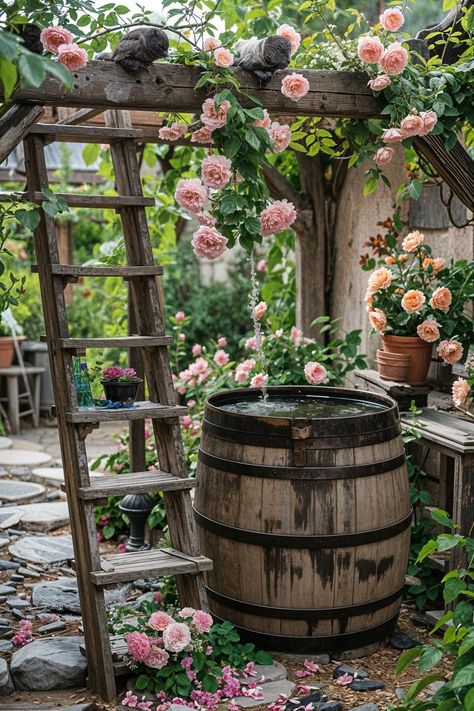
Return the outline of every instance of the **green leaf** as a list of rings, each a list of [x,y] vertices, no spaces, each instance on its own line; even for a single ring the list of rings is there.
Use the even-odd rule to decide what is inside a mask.
[[[139,690],[144,690],[148,688],[149,681],[149,677],[145,674],[142,674],[138,676],[138,677],[135,681],[135,687]]]
[[[378,185],[378,180],[375,176],[371,176],[365,184],[363,190],[363,195],[366,197],[373,193],[376,189]]]
[[[273,662],[272,656],[267,652],[262,650],[260,650],[256,653],[255,658],[255,662],[260,665],[271,665]]]
[[[417,647],[408,650],[402,653],[399,658],[396,667],[396,671],[397,675],[401,674],[406,668],[409,664],[419,657],[423,647]]]
[[[404,696],[404,700],[410,701],[416,697],[425,687],[441,678],[439,674],[432,674],[419,680],[413,684],[409,689],[405,697]]]
[[[447,513],[447,512],[440,509],[433,509],[431,512],[431,516],[433,520],[442,525],[451,528],[455,528],[456,524],[452,520]]]
[[[474,711],[474,688],[473,688],[469,690],[468,691],[463,702],[464,703],[465,711]]]
[[[15,218],[24,226],[31,230],[35,229],[39,223],[40,219],[39,213],[36,209],[26,210],[22,208],[15,211]]]
[[[16,84],[17,78],[17,70],[14,64],[6,59],[0,57],[0,76],[1,82],[4,88],[5,99],[8,100],[10,97]]]
[[[82,156],[86,165],[90,165],[94,163],[98,158],[100,154],[100,145],[96,144],[89,144],[84,147],[82,152]]]
[[[72,75],[70,71],[62,64],[58,62],[53,61],[48,58],[42,58],[45,63],[45,69],[47,73],[51,74],[61,81],[65,88],[70,89],[72,86]]]
[[[12,60],[16,58],[20,41],[20,38],[2,30],[0,30],[0,55],[8,60]]]
[[[431,669],[440,662],[444,655],[443,649],[437,646],[432,645],[428,646],[424,646],[420,655],[419,662],[419,669],[421,673],[425,673]]]
[[[440,534],[437,538],[438,551],[444,551],[449,550],[453,548],[462,540],[460,536],[453,535],[449,534]]]
[[[105,539],[107,540],[113,537],[115,533],[115,527],[109,524],[107,525],[106,525],[102,528],[102,532],[104,536]]]
[[[24,53],[19,57],[18,64],[18,69],[22,79],[22,83],[36,87],[40,87],[45,78],[45,65],[42,58],[37,55],[29,53]]]
[[[59,211],[57,206],[54,202],[50,201],[43,201],[42,206],[42,208],[49,216],[54,217],[58,214]]]
[[[463,641],[458,650],[458,656],[461,656],[469,651],[474,648],[474,630],[465,637]]]
[[[467,589],[467,584],[463,580],[452,578],[447,580],[444,587],[443,594],[444,602],[448,603],[454,600],[463,590]]]
[[[450,683],[453,689],[463,688],[463,686],[474,686],[474,661],[459,670],[454,676]]]

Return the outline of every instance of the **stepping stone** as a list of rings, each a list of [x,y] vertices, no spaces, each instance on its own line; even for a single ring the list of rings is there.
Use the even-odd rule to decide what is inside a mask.
[[[42,634],[45,633],[51,633],[66,630],[66,624],[60,620],[55,622],[49,623],[42,626],[37,629],[37,632]]]
[[[282,680],[263,684],[261,686],[264,697],[258,700],[250,697],[240,696],[233,699],[233,703],[242,708],[254,708],[275,702],[282,693],[290,698],[293,694],[296,687],[294,683],[288,680]]]
[[[263,676],[265,679],[265,683],[268,683],[287,679],[287,669],[280,663],[276,661],[271,665],[261,665],[255,664],[254,670],[257,675],[240,681],[243,685],[247,685],[259,679]]]
[[[413,637],[406,633],[398,630],[394,632],[391,638],[391,647],[398,650],[406,650],[420,646],[422,643],[419,638]]]
[[[0,496],[2,501],[15,504],[24,502],[27,503],[38,498],[45,493],[45,489],[42,485],[35,483],[19,481],[14,479],[0,479]]]
[[[23,561],[30,561],[34,563],[52,564],[70,560],[74,555],[71,534],[66,534],[54,537],[40,536],[29,536],[21,538],[9,547],[9,551],[12,556]]]
[[[0,640],[0,653],[7,653],[13,650],[13,644],[8,640]]]
[[[6,560],[1,560],[0,558],[0,571],[11,570],[15,570],[19,568],[21,564],[12,561]]]
[[[366,679],[356,679],[347,687],[355,691],[372,691],[379,690],[385,688],[385,684],[383,682],[374,680]]]
[[[41,467],[33,469],[30,479],[41,484],[48,486],[55,486],[60,487],[63,482],[64,484],[64,469],[60,466],[58,467]],[[97,478],[104,475],[100,472],[90,472],[90,478]]]
[[[85,657],[81,654],[80,647],[85,641],[80,637],[59,637],[61,636],[36,640],[14,653],[12,657],[10,670],[16,689],[35,691],[45,691],[78,687],[82,686],[85,682],[87,670],[87,662]]]
[[[345,674],[349,674],[349,675],[359,679],[363,679],[368,677],[368,673],[362,669],[354,668],[348,665],[342,665],[337,666],[333,673],[333,678],[337,678]]]
[[[16,449],[5,449],[0,451],[0,467],[37,467],[43,464],[47,464],[52,461],[52,457],[48,454],[44,452]]]
[[[368,703],[363,705],[351,708],[349,711],[379,711],[379,707],[375,704],[371,703]]]
[[[80,606],[77,583],[75,579],[63,577],[53,581],[39,583],[33,588],[32,595],[32,602],[35,607],[43,608],[56,613],[67,612],[76,614],[80,614]]]
[[[8,608],[9,607],[16,610],[25,610],[31,608],[31,601],[21,598],[9,598],[7,601]]]
[[[0,450],[7,449],[11,448],[13,443],[11,439],[7,437],[1,436],[0,437]]]
[[[5,529],[10,528],[16,526],[19,522],[21,518],[21,509],[14,507],[2,507],[0,510],[0,529]]]
[[[21,510],[21,525],[25,530],[47,532],[66,525],[69,523],[69,513],[67,503],[64,501],[58,502],[36,503],[17,507]]]

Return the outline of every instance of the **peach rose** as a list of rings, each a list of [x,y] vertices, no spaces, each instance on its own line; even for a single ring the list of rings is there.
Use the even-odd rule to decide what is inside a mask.
[[[228,239],[220,233],[213,227],[202,225],[193,235],[192,244],[194,252],[197,257],[208,260],[214,260],[221,256],[225,250]]]
[[[50,27],[42,30],[40,36],[40,40],[45,50],[56,54],[60,45],[65,44],[71,44],[73,40],[73,35],[67,30],[60,27]]]
[[[402,249],[407,252],[412,253],[416,251],[424,241],[424,235],[416,230],[407,235],[404,239],[402,243]]]
[[[230,51],[223,47],[219,47],[214,50],[214,58],[218,66],[225,67],[229,67],[233,65],[234,59],[234,55]]]
[[[57,51],[59,62],[71,71],[76,71],[86,66],[88,60],[86,50],[80,47],[76,44],[60,44]]]
[[[433,258],[427,257],[423,260],[422,265],[423,269],[428,270],[431,265],[431,276],[435,276],[444,268],[445,264],[445,260],[442,258]]]
[[[431,132],[434,128],[437,123],[438,119],[437,113],[432,110],[425,112],[421,112],[420,115],[423,121],[423,131],[418,135],[425,135]]]
[[[301,42],[301,35],[297,32],[291,26],[287,24],[283,24],[277,29],[276,34],[285,37],[290,41],[291,47],[291,57],[295,54]]]
[[[204,186],[199,178],[195,178],[191,179],[180,179],[177,184],[176,190],[174,196],[178,204],[187,211],[194,213],[201,212],[206,204],[208,203],[208,188]]]
[[[290,227],[297,218],[297,213],[293,204],[285,199],[275,202],[260,213],[260,234],[265,237],[282,232]]]
[[[213,129],[217,129],[223,127],[227,122],[227,115],[231,106],[229,100],[224,100],[220,105],[218,110],[215,107],[214,99],[209,98],[204,101],[202,108],[203,112],[200,117],[202,122]]]
[[[378,331],[382,332],[386,329],[387,325],[387,318],[385,314],[381,309],[375,308],[374,310],[370,311],[368,316],[371,326]]]
[[[461,378],[459,378],[453,383],[452,390],[453,401],[456,407],[462,407],[466,405],[470,395],[471,389],[467,381]]]
[[[387,265],[391,265],[395,264],[396,261],[394,257],[392,256],[386,256],[384,259],[384,260]]]
[[[220,155],[211,155],[204,159],[201,165],[202,179],[203,182],[207,187],[215,189],[220,189],[226,186],[232,178],[232,164],[230,160],[224,156]]]
[[[204,40],[204,46],[203,44],[204,51],[208,51],[206,52],[212,51],[220,47],[221,47],[221,43],[219,39],[213,37],[209,37]]]
[[[408,313],[413,313],[417,312],[421,310],[426,300],[425,295],[421,291],[413,289],[409,289],[404,295],[401,302],[402,308]]]
[[[274,145],[273,149],[275,153],[279,153],[284,151],[288,147],[291,140],[291,131],[289,125],[283,124],[283,125],[276,121],[272,122],[271,126],[268,132],[270,137],[273,141]]]
[[[257,119],[253,122],[255,127],[260,127],[266,129],[267,131],[270,129],[272,121],[267,109],[263,109],[263,118],[261,119]]]
[[[425,341],[431,343],[439,339],[440,335],[439,328],[439,324],[433,319],[427,319],[417,326],[417,333],[420,338]]]
[[[387,75],[397,75],[403,72],[408,62],[408,51],[399,42],[395,42],[388,47],[383,54],[379,62],[381,68]]]
[[[282,81],[281,87],[281,91],[284,96],[295,102],[299,101],[303,97],[308,93],[310,85],[308,80],[302,75],[294,72],[294,73],[285,76]]]
[[[386,75],[382,74],[373,79],[368,82],[368,86],[374,91],[381,91],[388,87],[391,83],[391,79]]]
[[[392,32],[397,32],[403,25],[405,21],[404,15],[399,7],[393,7],[385,10],[380,16],[380,22],[385,30]]]
[[[434,292],[430,300],[430,304],[433,309],[441,310],[447,312],[452,302],[452,294],[450,290],[446,287],[438,287]]]
[[[395,153],[394,149],[390,147],[382,147],[378,149],[373,159],[375,163],[379,168],[386,165],[392,160]]]
[[[424,122],[422,117],[414,114],[410,114],[403,119],[400,124],[400,128],[404,137],[408,137],[421,135],[424,129]]]
[[[440,342],[437,351],[438,354],[446,363],[451,364],[457,363],[462,357],[463,353],[463,349],[462,344],[455,340],[444,340]]]
[[[188,125],[183,123],[179,124],[176,121],[169,126],[165,126],[160,129],[158,133],[160,138],[166,140],[175,141],[182,137],[186,133],[188,129]]]
[[[382,289],[385,289],[389,287],[392,281],[392,272],[388,269],[384,267],[380,267],[369,277],[368,284],[368,293],[372,294],[376,293]]]
[[[366,35],[359,38],[358,45],[358,55],[360,60],[365,63],[372,63],[370,64],[378,63],[383,55],[384,49],[382,43],[378,37],[369,35]]]
[[[401,130],[397,128],[390,128],[384,130],[382,137],[383,143],[397,143],[403,140],[404,136]]]

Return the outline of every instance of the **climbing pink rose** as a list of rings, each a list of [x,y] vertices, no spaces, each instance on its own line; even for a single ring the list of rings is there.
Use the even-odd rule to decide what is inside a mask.
[[[438,287],[434,292],[430,300],[430,304],[432,308],[446,312],[448,311],[450,306],[452,302],[452,294],[450,290],[446,287]]]
[[[380,22],[385,30],[392,32],[396,32],[404,25],[405,19],[403,14],[399,7],[392,7],[386,9],[380,16]]]
[[[185,415],[180,418],[181,423],[185,430],[186,429],[190,429],[192,426],[192,419],[189,415]]]
[[[391,79],[386,75],[382,74],[373,79],[368,82],[368,86],[375,91],[381,91],[388,87],[391,83]]]
[[[377,293],[379,290],[388,288],[390,286],[392,279],[392,272],[385,267],[381,267],[374,271],[369,278],[368,283],[368,293],[371,294]]]
[[[426,135],[432,131],[436,125],[438,120],[437,114],[432,110],[420,113],[420,117],[423,121],[423,130],[418,135]]]
[[[397,75],[403,72],[408,62],[408,51],[398,42],[394,42],[385,50],[379,62],[380,67],[386,74],[393,75]]]
[[[439,339],[440,335],[439,328],[439,324],[433,319],[427,319],[417,326],[417,333],[420,338],[426,342],[431,343]]]
[[[206,211],[202,211],[195,214],[195,218],[200,225],[204,225],[209,227],[213,227],[216,223],[216,218],[210,213]]]
[[[191,142],[196,143],[202,144],[213,143],[212,137],[212,133],[214,129],[210,126],[204,124],[202,127],[194,131],[191,135]]]
[[[309,361],[304,368],[304,372],[307,382],[314,385],[325,383],[327,382],[327,371],[325,367],[321,364],[314,361]]]
[[[287,24],[283,24],[277,29],[276,34],[285,37],[290,41],[291,45],[291,57],[295,54],[301,42],[301,35],[293,28]]]
[[[189,128],[187,124],[174,122],[169,126],[165,126],[161,128],[158,133],[159,137],[164,140],[176,141],[180,138],[187,132]]]
[[[417,312],[421,310],[426,300],[425,295],[419,290],[411,289],[406,292],[402,298],[401,303],[402,308],[408,313],[413,313]]]
[[[255,336],[253,336],[248,338],[245,342],[245,348],[252,350],[255,350],[257,345],[257,340]]]
[[[225,67],[229,67],[233,65],[234,59],[234,55],[227,49],[223,47],[219,47],[214,50],[214,58],[218,66]]]
[[[192,350],[192,355],[195,357],[197,357],[201,355],[202,351],[202,347],[201,345],[196,343],[196,344],[193,345]]]
[[[382,43],[378,37],[369,35],[366,35],[359,38],[358,43],[358,55],[360,60],[365,63],[373,64],[379,62],[383,54],[384,50]]]
[[[414,114],[410,114],[403,119],[400,124],[400,128],[404,136],[404,137],[417,136],[422,134],[420,133],[424,131],[424,122],[422,117]]]
[[[400,129],[396,128],[388,128],[390,129],[385,129],[382,136],[382,140],[386,143],[390,144],[391,143],[397,143],[403,140],[404,136]]]
[[[263,259],[261,260],[259,260],[256,264],[256,270],[259,272],[263,272],[263,273],[267,271],[267,264],[265,260]]]
[[[88,60],[86,50],[80,47],[76,44],[60,44],[57,51],[59,62],[63,64],[68,69],[71,71],[76,71],[86,66]]]
[[[273,234],[279,233],[289,228],[297,218],[297,213],[293,204],[285,199],[275,202],[261,212],[260,217],[260,233],[263,237],[267,237]]]
[[[198,633],[201,634],[209,632],[212,626],[213,622],[211,615],[202,610],[197,610],[193,616],[192,621]]]
[[[164,611],[158,611],[153,613],[150,617],[148,621],[148,626],[155,630],[159,631],[163,631],[173,622],[173,618]]]
[[[387,325],[387,318],[384,312],[378,308],[374,308],[368,315],[369,321],[372,327],[378,331],[382,332],[386,329]]]
[[[181,322],[185,320],[185,312],[181,310],[177,312],[176,311],[175,317],[176,321]]]
[[[268,132],[270,137],[273,141],[274,145],[273,149],[275,153],[279,153],[284,151],[288,146],[291,140],[291,131],[289,125],[285,124],[281,124],[278,121],[272,122],[270,128]]]
[[[169,654],[163,649],[155,645],[153,645],[151,649],[150,654],[143,660],[145,665],[151,668],[157,669],[161,669],[166,666],[169,660]]]
[[[455,340],[443,340],[439,345],[437,351],[438,355],[448,364],[453,364],[459,361],[462,357],[463,353],[463,349],[462,344]]]
[[[149,655],[151,648],[150,638],[145,634],[137,632],[133,632],[126,635],[127,647],[128,652],[136,661],[142,661]]]
[[[204,101],[202,108],[203,112],[200,117],[202,122],[213,129],[217,129],[223,127],[227,122],[227,115],[231,106],[228,100],[223,101],[220,105],[217,111],[215,107],[214,99],[209,98]]]
[[[417,230],[414,230],[405,237],[401,245],[403,250],[410,253],[414,253],[421,246],[424,241],[424,235]]]
[[[178,204],[183,208],[193,213],[201,212],[206,204],[208,203],[208,188],[203,184],[199,178],[195,178],[191,179],[179,179],[174,196]]]
[[[217,341],[217,344],[221,347],[226,347],[227,345],[227,338],[225,337],[219,337]]]
[[[469,398],[471,390],[469,385],[467,381],[461,378],[459,378],[453,383],[452,390],[453,401],[456,407],[461,407],[465,406]]]
[[[255,306],[255,309],[254,314],[257,319],[262,319],[265,314],[267,310],[268,306],[267,305],[264,301],[261,301],[260,303]]]
[[[214,357],[214,361],[218,366],[222,366],[226,365],[229,361],[229,354],[225,351],[222,349],[220,349],[215,352]]]
[[[294,343],[296,347],[298,347],[302,344],[304,339],[303,334],[303,332],[295,326],[293,326],[290,331],[290,338]]]
[[[204,51],[212,51],[220,47],[221,43],[219,39],[213,37],[209,37],[204,40]]]
[[[285,76],[282,81],[281,87],[281,91],[284,96],[295,102],[299,101],[303,97],[308,93],[310,87],[309,82],[303,75],[294,72],[294,73]]]
[[[254,126],[263,128],[267,130],[269,130],[269,129],[271,125],[271,118],[269,114],[267,109],[263,109],[263,118],[254,120]]]
[[[193,234],[192,244],[194,252],[198,257],[209,260],[214,260],[221,256],[225,250],[228,239],[220,233],[213,227],[208,227],[203,225]]]
[[[194,614],[197,611],[193,608],[189,607],[183,607],[178,613],[179,616],[183,618],[191,618]]]
[[[230,160],[224,156],[220,155],[211,155],[204,159],[201,165],[202,179],[203,183],[208,187],[216,189],[221,189],[229,182],[232,176],[232,164]]]
[[[395,152],[393,148],[389,147],[381,147],[374,156],[374,161],[377,166],[381,167],[387,165],[391,161],[393,157]]]
[[[166,629],[163,634],[164,647],[169,651],[173,653],[178,653],[184,650],[191,642],[191,634],[189,628],[186,624],[173,622]]]
[[[250,387],[257,388],[257,387],[261,387],[268,382],[268,375],[263,373],[258,373],[252,377],[250,384]]]
[[[60,27],[50,27],[42,30],[40,36],[40,40],[45,50],[56,54],[60,45],[65,44],[72,44],[73,36],[69,31]]]

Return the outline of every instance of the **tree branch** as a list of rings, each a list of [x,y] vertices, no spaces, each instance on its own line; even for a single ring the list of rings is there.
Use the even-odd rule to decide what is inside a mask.
[[[288,180],[275,168],[266,164],[263,164],[263,173],[272,198],[277,199],[281,199],[285,198],[292,202],[297,210],[305,209],[307,206],[298,193]]]

